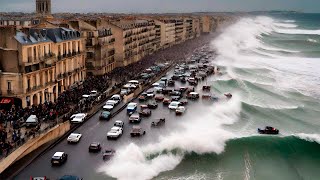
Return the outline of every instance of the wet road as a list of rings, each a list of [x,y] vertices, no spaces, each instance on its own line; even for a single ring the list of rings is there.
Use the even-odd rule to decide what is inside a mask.
[[[167,106],[163,105],[162,102],[158,104],[158,108],[152,111],[152,115],[149,117],[143,117],[141,123],[139,124],[146,132],[146,136],[135,138],[130,138],[130,132],[133,125],[128,122],[128,116],[125,109],[118,114],[109,121],[103,121],[99,120],[99,116],[101,110],[98,112],[74,132],[81,133],[82,137],[78,144],[68,144],[66,139],[61,142],[36,160],[17,175],[14,179],[29,179],[31,175],[32,177],[41,176],[45,176],[51,179],[56,179],[64,175],[76,175],[86,179],[113,179],[103,174],[96,171],[104,162],[102,158],[102,151],[99,153],[89,153],[88,149],[90,142],[101,142],[103,149],[110,148],[117,150],[122,146],[127,145],[132,142],[139,145],[146,144],[156,141],[160,135],[170,132],[173,130],[177,131],[182,127],[178,124],[183,122],[189,114],[193,113],[202,106],[195,105],[199,103],[199,101],[190,101],[186,106],[187,110],[183,116],[176,116],[174,111],[169,110]],[[117,140],[107,140],[107,133],[113,125],[116,120],[121,120],[125,122],[124,131],[123,135]],[[66,163],[61,166],[55,167],[51,166],[50,161],[53,154],[58,151],[62,151],[68,153],[68,159]],[[151,123],[154,119],[162,117],[160,118],[166,118],[166,123],[163,127],[155,128],[151,128]],[[177,80],[174,87],[189,86],[188,84],[182,84]],[[202,85],[200,83],[197,87],[197,92],[201,92]],[[174,72],[171,71],[167,76],[168,80]],[[145,102],[142,103],[137,100],[135,100],[139,105],[147,103]]]

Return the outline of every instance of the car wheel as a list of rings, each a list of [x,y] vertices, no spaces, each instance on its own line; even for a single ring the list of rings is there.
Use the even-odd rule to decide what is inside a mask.
[[[146,131],[144,131],[143,134],[144,136],[146,133]]]

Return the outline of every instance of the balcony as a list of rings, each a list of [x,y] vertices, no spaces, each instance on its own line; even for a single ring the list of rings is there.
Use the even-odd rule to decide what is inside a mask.
[[[7,92],[8,95],[14,95],[14,92],[10,89],[8,89]]]

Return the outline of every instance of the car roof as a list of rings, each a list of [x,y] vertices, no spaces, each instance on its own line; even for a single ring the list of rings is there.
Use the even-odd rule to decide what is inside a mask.
[[[136,129],[141,129],[141,127],[136,125],[135,125],[131,128]]]
[[[112,130],[116,130],[120,129],[120,127],[114,126],[110,129]]]
[[[115,123],[122,123],[124,122],[120,120],[116,120]]]
[[[74,136],[78,135],[82,135],[79,133],[72,133],[69,135],[74,135]]]
[[[64,153],[65,152],[57,152],[52,156],[62,156]]]
[[[131,105],[137,105],[137,103],[132,102],[128,104],[128,106]]]

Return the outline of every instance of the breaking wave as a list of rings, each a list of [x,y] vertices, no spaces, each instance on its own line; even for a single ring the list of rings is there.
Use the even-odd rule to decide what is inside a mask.
[[[275,25],[279,27],[290,28],[294,28],[299,27],[295,24],[281,23],[275,23]]]

